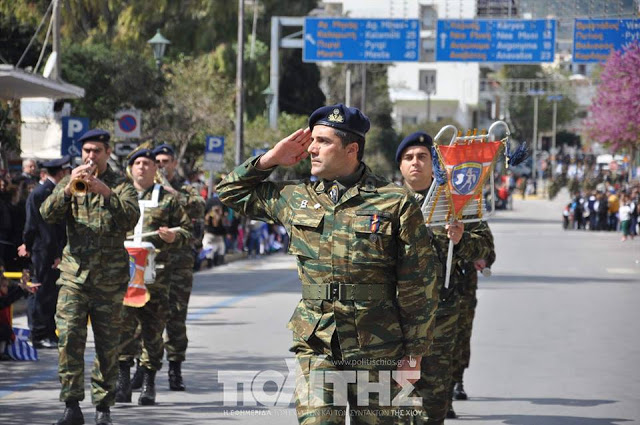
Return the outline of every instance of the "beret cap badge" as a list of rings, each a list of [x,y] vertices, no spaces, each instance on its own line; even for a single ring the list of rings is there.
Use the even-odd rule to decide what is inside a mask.
[[[342,123],[344,122],[344,117],[340,114],[340,110],[337,108],[336,107],[333,111],[333,113],[328,116],[327,120],[331,122],[335,122]]]

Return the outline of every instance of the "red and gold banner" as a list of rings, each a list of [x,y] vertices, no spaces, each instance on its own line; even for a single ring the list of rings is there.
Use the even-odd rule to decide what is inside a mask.
[[[479,199],[482,195],[482,190],[485,182],[490,175],[496,157],[502,145],[502,142],[484,142],[480,143],[459,144],[447,146],[436,145],[439,157],[447,172],[449,198],[455,219],[460,219],[464,208],[471,199]]]
[[[138,248],[126,247],[129,254],[130,274],[130,279],[123,303],[125,306],[136,307],[142,307],[149,301],[150,295],[145,285],[145,278],[144,274],[147,261],[148,250],[145,248]]]

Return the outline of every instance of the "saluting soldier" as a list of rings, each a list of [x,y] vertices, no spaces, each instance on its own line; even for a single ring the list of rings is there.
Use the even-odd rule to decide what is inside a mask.
[[[439,268],[438,281],[439,302],[437,307],[433,342],[429,355],[422,358],[421,379],[415,384],[417,392],[422,398],[427,417],[421,419],[421,423],[432,425],[443,424],[446,417],[455,417],[451,405],[451,381],[453,354],[458,332],[458,322],[460,307],[460,280],[464,278],[461,265],[468,261],[473,261],[488,254],[494,245],[484,236],[485,222],[469,223],[465,226],[462,222],[456,221],[445,227],[429,227],[432,237],[432,244],[439,256],[442,267],[446,267],[446,262],[449,239],[454,243],[454,254],[449,288],[444,287],[444,268]],[[432,183],[433,177],[431,148],[433,144],[431,136],[421,131],[407,136],[397,148],[396,157],[406,187],[413,192],[417,201],[422,204]]]
[[[153,152],[148,149],[141,149],[132,155],[129,159],[133,184],[137,192],[141,210],[141,218],[136,228],[136,232],[145,233],[157,230],[157,235],[145,237],[145,241],[151,242],[159,252],[156,256],[156,280],[147,286],[150,298],[143,307],[125,306],[122,315],[122,328],[120,339],[119,369],[116,402],[131,402],[130,369],[140,346],[139,337],[145,349],[140,360],[143,375],[142,388],[137,404],[144,405],[154,405],[156,400],[155,383],[156,372],[161,369],[164,346],[162,337],[169,309],[169,287],[170,281],[167,275],[169,270],[165,268],[170,259],[170,246],[182,246],[190,240],[191,221],[175,197],[159,184],[154,184],[157,168]],[[139,323],[141,332],[135,335]]]
[[[296,387],[296,406],[299,422],[303,424],[339,424],[345,421],[346,407],[332,397],[336,394],[331,387],[325,389],[323,398],[309,400],[308,386],[311,374],[316,371],[369,370],[369,381],[375,382],[384,359],[389,360],[400,370],[419,373],[421,356],[426,354],[431,341],[437,297],[435,291],[436,261],[418,205],[407,191],[377,176],[362,162],[369,119],[357,109],[338,104],[319,108],[309,117],[309,128],[297,131],[282,140],[265,154],[248,160],[227,176],[218,186],[218,193],[223,203],[245,215],[272,220],[285,226],[291,238],[289,253],[297,256],[299,277],[302,283],[302,297],[288,325],[293,332],[293,351],[300,367],[302,385]],[[348,384],[347,394],[351,423],[395,423],[392,407],[381,401],[383,394],[370,396],[366,407],[357,401],[357,384]],[[317,181],[273,182],[266,180],[275,167],[293,165],[311,156],[311,174],[317,177]]]
[[[124,246],[125,234],[133,229],[139,217],[139,209],[135,190],[125,177],[113,171],[107,163],[111,150],[109,143],[110,135],[105,130],[93,129],[81,136],[78,141],[82,147],[82,165],[74,169],[71,175],[62,179],[40,208],[43,219],[49,223],[66,222],[67,240],[59,267],[61,274],[57,283],[60,287],[56,315],[56,325],[59,332],[59,375],[62,386],[60,398],[67,406],[57,425],[69,425],[84,424],[84,418],[78,402],[84,399],[84,355],[87,333],[87,321],[90,316],[94,335],[96,355],[91,380],[92,401],[96,408],[96,424],[111,424],[110,407],[115,403],[115,389],[118,367],[118,344],[120,332],[120,314],[129,276],[129,256]],[[73,196],[72,182],[82,179],[86,190],[86,196]]]
[[[185,361],[188,342],[186,324],[188,305],[193,283],[193,272],[195,259],[193,246],[196,242],[195,238],[201,238],[201,235],[192,235],[188,243],[181,246],[174,245],[170,246],[171,263],[167,265],[167,273],[169,277],[169,304],[169,314],[166,326],[166,336],[165,347],[169,364],[169,388],[174,391],[185,391],[185,386],[183,382],[181,364]],[[162,144],[154,149],[158,166],[166,172],[167,179],[171,186],[165,186],[166,190],[173,195],[189,217],[195,228],[201,227],[204,216],[205,202],[196,189],[185,181],[177,172],[177,161],[173,147],[167,144]]]

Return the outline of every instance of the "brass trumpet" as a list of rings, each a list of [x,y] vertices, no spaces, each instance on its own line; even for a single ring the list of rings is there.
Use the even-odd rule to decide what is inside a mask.
[[[84,197],[87,195],[89,188],[88,182],[82,177],[78,177],[73,179],[70,184],[71,194],[76,197]],[[98,173],[98,169],[91,159],[88,164],[95,169],[89,174],[91,174],[96,177]]]

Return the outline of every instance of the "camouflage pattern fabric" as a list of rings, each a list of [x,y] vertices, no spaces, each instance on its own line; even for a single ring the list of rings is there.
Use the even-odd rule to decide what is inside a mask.
[[[477,272],[474,267],[472,262],[468,261],[458,265],[462,271],[461,276],[461,281],[458,286],[460,294],[460,313],[458,321],[458,333],[456,339],[452,369],[453,382],[462,382],[463,378],[464,370],[469,367],[471,351],[470,351],[472,327],[477,301],[476,295],[478,284]],[[491,266],[495,260],[496,256],[493,241],[493,236],[486,222],[481,222],[474,233],[473,238],[484,241],[485,248],[476,254],[476,259],[483,258],[487,261],[487,267]]]
[[[149,370],[161,370],[164,348],[162,336],[169,308],[169,302],[166,279],[166,272],[160,269],[156,273],[156,281],[147,287],[150,294],[150,299],[143,307],[139,308],[124,306],[122,310],[119,356],[119,361],[126,362],[133,367],[133,361],[140,353],[141,342],[144,342],[144,349],[140,358],[140,364]]]
[[[281,223],[290,235],[289,253],[297,256],[299,278],[303,284],[333,283],[396,284],[397,300],[355,301],[332,301],[329,311],[323,311],[322,300],[301,300],[288,325],[294,335],[293,352],[310,351],[331,356],[331,337],[337,332],[344,359],[375,358],[397,359],[408,355],[421,356],[427,353],[433,333],[434,315],[437,301],[435,259],[418,205],[408,191],[372,174],[367,166],[361,180],[345,192],[336,205],[328,198],[323,182],[271,182],[266,180],[272,170],[261,171],[254,167],[259,157],[254,157],[239,166],[218,185],[219,197],[224,204],[242,214]]]
[[[356,425],[388,425],[395,424],[403,407],[391,406],[389,401],[394,399],[399,389],[392,384],[388,402],[380,403],[380,397],[378,393],[371,393],[368,402],[358,404],[357,384],[347,384],[348,414],[347,406],[342,404],[335,398],[334,385],[323,382],[322,385],[316,383],[319,379],[323,379],[324,373],[333,373],[345,370],[356,370],[352,368],[337,366],[336,359],[331,356],[317,355],[309,351],[309,353],[297,353],[296,358],[299,368],[296,378],[296,408],[299,424],[304,425],[344,425],[347,414],[350,418],[350,423]],[[379,382],[379,369],[367,370],[367,378],[370,383]],[[322,374],[319,378],[312,378],[311,373]]]
[[[451,273],[450,288],[444,288],[444,277],[449,240],[444,226],[430,228],[432,235],[432,243],[438,255],[441,265],[438,282],[438,288],[440,296],[437,310],[433,344],[429,355],[422,358],[421,378],[416,384],[416,390],[423,400],[423,407],[427,417],[418,422],[432,425],[443,424],[450,401],[450,392],[453,357],[458,331],[458,324],[460,307],[458,290],[464,279],[460,265],[476,259],[486,255],[492,247],[481,235],[487,224],[479,223],[465,223],[465,231],[459,243],[454,246],[454,253]],[[424,194],[415,193],[416,200],[421,204],[424,199]]]
[[[185,360],[188,342],[186,324],[188,305],[193,283],[194,252],[192,248],[201,242],[195,239],[203,235],[192,235],[191,243],[171,251],[172,262],[168,265],[170,270],[169,277],[170,282],[169,303],[170,303],[169,312],[166,328],[166,335],[165,346],[168,360],[181,362]],[[204,218],[205,202],[196,189],[192,186],[187,184],[176,174],[171,181],[171,186],[179,192],[176,198],[194,224],[203,222]]]
[[[192,266],[188,268],[170,268],[171,272],[169,278],[170,282],[169,297],[169,314],[166,326],[166,334],[165,347],[167,354],[167,360],[182,362],[185,360],[188,343],[186,323],[189,299],[191,294],[193,279],[193,273]]]
[[[140,343],[136,339],[136,329],[139,322],[141,329],[140,336],[144,349],[141,358],[141,364],[151,370],[160,370],[162,363],[162,358],[164,354],[164,346],[162,335],[166,322],[169,309],[169,282],[165,275],[170,271],[165,269],[169,259],[169,247],[180,247],[188,243],[191,235],[191,221],[184,210],[172,195],[161,188],[157,207],[145,209],[142,232],[154,231],[163,226],[181,228],[176,233],[176,240],[170,244],[164,241],[157,235],[145,238],[145,241],[149,241],[160,251],[156,256],[156,282],[147,286],[151,298],[143,307],[137,308],[125,306],[122,315],[122,330],[120,338],[120,361],[133,363],[133,359],[139,350]],[[154,186],[152,186],[141,195],[140,200],[150,200],[153,194]]]
[[[293,331],[293,350],[304,371],[336,367],[332,359],[338,355],[343,364],[353,364],[364,359],[399,359],[406,355],[421,356],[427,353],[432,339],[436,304],[436,260],[418,205],[408,192],[375,175],[366,166],[360,180],[344,192],[336,204],[332,202],[323,181],[279,182],[265,181],[272,170],[258,170],[255,166],[259,158],[251,158],[228,175],[218,186],[219,197],[224,204],[242,214],[283,224],[290,236],[289,253],[297,256],[298,274],[302,283],[311,285],[332,283],[396,285],[396,299],[367,301],[361,300],[300,300],[287,327]],[[344,423],[344,416],[326,415],[326,409],[309,407],[297,408],[300,424]],[[368,416],[352,416],[352,423],[393,423],[394,417],[373,414]],[[367,407],[374,410],[378,403],[374,396]],[[339,350],[334,348],[338,340]]]
[[[97,405],[109,406],[114,404],[115,396],[114,391],[118,368],[117,359],[117,347],[120,312],[129,277],[128,255],[124,247],[126,233],[134,228],[139,216],[139,209],[135,189],[124,177],[108,169],[97,177],[113,190],[108,202],[102,196],[90,193],[85,198],[65,197],[64,188],[71,177],[62,179],[51,194],[40,207],[40,212],[44,220],[49,223],[65,221],[68,240],[59,267],[61,274],[57,284],[61,286],[57,304],[56,325],[59,331],[59,375],[62,386],[60,397],[61,401],[83,400],[84,396],[84,353],[86,342],[87,314],[91,317],[96,349],[96,355],[92,377],[92,402]]]

